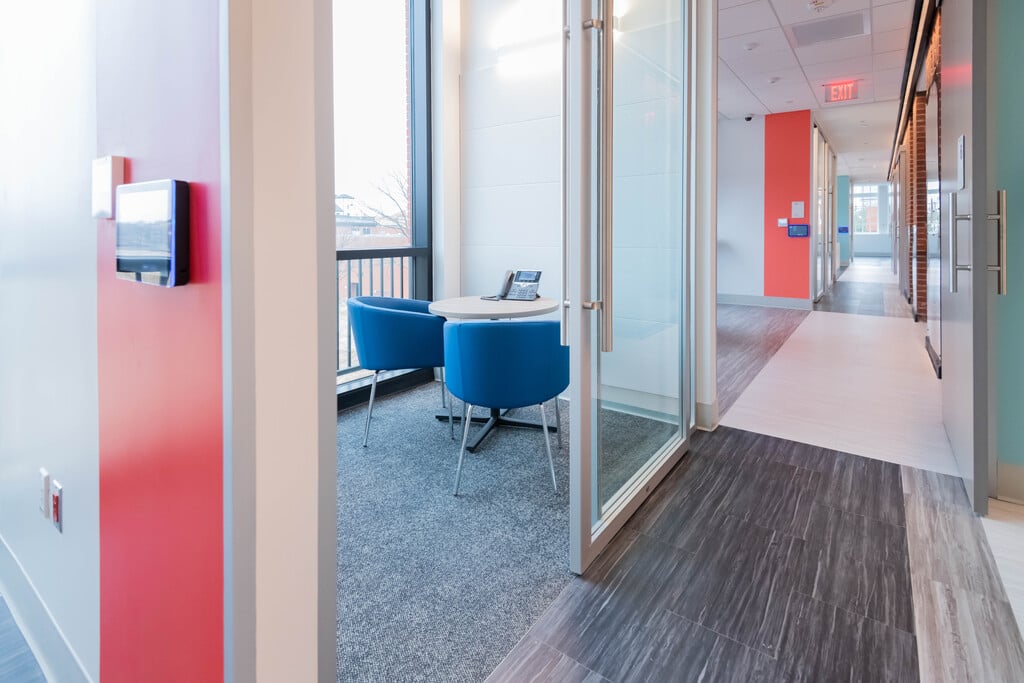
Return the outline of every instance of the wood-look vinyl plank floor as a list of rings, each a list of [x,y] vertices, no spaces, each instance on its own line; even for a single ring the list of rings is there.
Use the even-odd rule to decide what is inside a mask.
[[[975,516],[960,478],[903,466],[902,471],[906,502],[907,540],[911,563],[915,622],[923,681],[1024,681],[1024,644],[981,521]]]
[[[848,267],[844,268],[837,280],[847,282],[862,282],[898,285],[898,276],[892,272],[891,258],[886,257],[882,258],[870,257],[857,257]]]
[[[720,414],[724,414],[807,316],[809,311],[741,305],[719,304],[717,308],[717,384]]]
[[[812,522],[804,558],[803,572],[798,585],[800,592],[823,602],[892,626],[908,633],[914,633],[912,602],[904,599],[912,590],[905,528],[834,508],[815,505],[811,515]]]
[[[916,680],[917,667],[904,526],[857,514],[860,503],[828,486],[837,460],[857,457],[734,429],[724,428],[694,437],[692,449],[584,576],[574,580],[491,677],[491,681],[557,680],[550,671],[565,671],[567,680],[585,680],[592,674],[611,681],[657,681]],[[863,470],[843,461],[849,486],[878,486],[887,464],[869,460]],[[887,494],[903,500],[899,478]]]
[[[791,598],[788,623],[779,664],[779,680],[814,683],[828,681],[908,683],[919,681],[916,641],[913,635],[794,591]]]
[[[864,315],[906,318],[913,318],[913,312],[909,304],[900,296],[896,285],[867,282],[837,280],[832,287],[814,306],[815,311]]]
[[[695,435],[690,451],[582,578],[575,579],[492,675],[492,681],[819,681],[873,682],[878,681],[1024,681],[1024,647],[980,521],[974,516],[959,478],[722,426],[714,432]]]
[[[4,599],[0,596],[0,681],[7,683],[47,683],[39,665],[9,610]]]

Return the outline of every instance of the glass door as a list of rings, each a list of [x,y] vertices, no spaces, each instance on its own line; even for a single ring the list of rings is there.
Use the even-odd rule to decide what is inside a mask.
[[[581,132],[577,159],[580,163],[578,243],[569,245],[573,256],[570,297],[580,347],[573,357],[579,380],[575,383],[571,440],[580,447],[574,450],[572,506],[572,570],[582,572],[687,448],[690,422],[688,293],[687,166],[687,60],[685,52],[688,1],[682,0],[634,0],[630,2],[579,2],[580,19],[569,18],[570,33],[580,25],[579,57],[579,99]]]
[[[814,273],[812,280],[814,284],[813,298],[816,302],[823,296],[827,288],[826,275],[826,223],[825,219],[826,189],[824,184],[826,144],[819,128],[815,124],[813,128],[812,141],[812,180],[813,186],[812,193],[812,224],[814,251],[813,261]]]

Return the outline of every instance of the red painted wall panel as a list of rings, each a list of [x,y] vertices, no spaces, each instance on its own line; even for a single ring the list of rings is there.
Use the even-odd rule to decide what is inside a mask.
[[[777,219],[785,217],[794,223],[810,224],[811,142],[811,121],[810,110],[767,115],[765,121],[765,199],[764,203],[765,257],[764,296],[810,299],[810,238],[789,238],[786,229],[778,227]],[[804,218],[797,218],[790,215],[793,201],[804,201]]]
[[[188,0],[171,3],[139,3],[129,0],[97,2],[97,153],[123,155],[129,159],[129,182],[173,177],[191,183],[191,278],[188,286],[166,289],[114,278],[114,225],[108,221],[98,224],[98,336],[100,471],[100,668],[103,682],[219,681],[223,676],[222,399],[218,3]]]

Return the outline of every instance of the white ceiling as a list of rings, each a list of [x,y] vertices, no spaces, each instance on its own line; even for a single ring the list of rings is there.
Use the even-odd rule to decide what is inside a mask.
[[[730,119],[807,109],[812,111],[837,153],[839,172],[861,180],[884,180],[886,162],[890,151],[898,112],[898,104],[914,0],[824,0],[826,7],[816,12],[808,0],[719,0],[719,116]],[[864,34],[800,46],[794,40],[791,27],[852,14],[863,15]],[[857,80],[858,99],[850,102],[825,103],[826,83]]]

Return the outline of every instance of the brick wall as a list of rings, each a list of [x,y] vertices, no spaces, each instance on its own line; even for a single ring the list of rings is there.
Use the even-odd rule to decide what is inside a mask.
[[[910,257],[912,261],[910,272],[912,276],[912,306],[918,319],[927,319],[927,180],[926,157],[926,109],[927,95],[924,91],[915,94],[912,107],[911,118],[912,123],[908,130],[908,143],[910,166],[909,170],[910,218],[909,222],[911,242]]]
[[[926,90],[915,94],[912,101],[910,114],[902,141],[904,172],[900,179],[904,186],[900,188],[902,201],[901,238],[908,247],[903,265],[909,275],[907,297],[917,320],[927,319],[927,168],[926,121],[927,91],[935,82],[941,100],[941,86],[939,82],[941,45],[941,15],[938,15],[933,29],[925,62]]]

